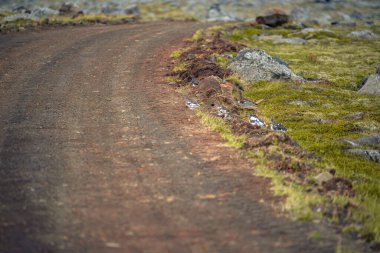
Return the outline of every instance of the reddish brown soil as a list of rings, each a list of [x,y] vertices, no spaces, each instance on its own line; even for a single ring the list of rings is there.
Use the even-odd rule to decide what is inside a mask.
[[[264,179],[252,176],[252,170],[247,161],[240,158],[236,150],[226,147],[219,136],[201,126],[196,116],[185,107],[183,99],[161,80],[166,71],[169,52],[180,44],[181,40],[201,26],[197,23],[174,22],[164,23],[72,28],[0,36],[0,252],[92,252],[335,252],[336,245],[346,242],[330,228],[320,224],[295,222],[279,216],[272,205],[278,205],[279,200],[271,195],[268,182]],[[307,235],[316,230],[322,235],[320,240],[310,240]]]

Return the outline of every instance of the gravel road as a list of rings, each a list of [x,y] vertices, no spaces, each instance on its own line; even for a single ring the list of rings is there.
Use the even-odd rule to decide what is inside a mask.
[[[237,151],[226,146],[219,136],[201,126],[196,116],[186,108],[183,99],[161,80],[168,65],[170,51],[181,45],[182,39],[191,34],[203,24],[188,22],[169,22],[111,26],[78,27],[31,31],[0,36],[0,252],[8,253],[63,252],[77,253],[118,252],[219,252],[290,252],[333,252],[342,239],[329,228],[319,224],[295,222],[278,215],[279,199],[271,195],[269,181],[254,176],[248,162],[239,158]],[[309,240],[311,234],[320,234],[320,239]]]

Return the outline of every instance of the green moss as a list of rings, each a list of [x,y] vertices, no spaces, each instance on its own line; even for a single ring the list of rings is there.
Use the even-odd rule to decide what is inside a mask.
[[[222,137],[226,140],[227,140],[227,144],[232,147],[240,148],[243,145],[245,138],[244,136],[237,136],[233,134],[231,130],[228,126],[223,120],[223,119],[211,116],[206,113],[201,111],[202,110],[197,110],[197,115],[201,117],[201,123],[208,128],[221,134]]]
[[[202,29],[198,30],[197,30],[190,39],[186,40],[189,42],[197,42],[203,39],[204,37],[204,30]]]
[[[351,214],[351,218],[361,223],[363,227],[360,232],[380,242],[380,165],[358,157],[347,154],[342,150],[346,147],[342,140],[359,138],[365,136],[376,134],[380,132],[380,101],[378,97],[358,95],[356,91],[362,78],[374,72],[379,63],[380,55],[380,40],[352,40],[346,36],[353,28],[347,28],[335,29],[331,32],[319,32],[305,35],[295,31],[283,29],[270,29],[269,34],[280,34],[285,37],[298,36],[308,39],[318,39],[311,45],[293,45],[287,44],[275,45],[267,41],[255,41],[250,37],[263,31],[257,28],[246,28],[236,30],[226,35],[227,39],[252,47],[266,50],[271,55],[278,56],[289,63],[291,69],[298,74],[308,78],[326,79],[330,82],[315,84],[301,84],[277,81],[252,83],[247,86],[244,96],[254,101],[261,99],[266,99],[259,107],[261,114],[268,119],[274,119],[288,127],[288,134],[305,149],[316,153],[322,160],[317,164],[321,168],[335,168],[338,175],[352,180],[357,196],[351,199],[359,207]],[[364,113],[363,118],[353,119],[347,116],[356,112]],[[290,192],[288,196],[296,202],[303,200],[293,196],[297,196],[296,192]],[[339,205],[343,205],[348,199],[333,200]],[[292,207],[298,207],[296,203]]]
[[[177,50],[176,50],[171,53],[171,58],[173,58],[175,60],[179,58],[183,53],[189,50],[189,48],[181,48]]]
[[[374,71],[379,63],[380,55],[380,40],[356,40],[350,39],[347,35],[354,30],[360,30],[361,26],[354,28],[331,28],[333,32],[324,32],[324,31],[302,34],[299,30],[279,29],[262,30],[258,28],[250,28],[238,29],[225,36],[232,41],[244,44],[249,47],[264,49],[271,55],[277,56],[288,62],[293,71],[308,78],[314,78],[325,79],[334,82],[335,87],[351,90],[355,90],[363,77],[367,76]],[[255,35],[263,33],[270,35],[278,34],[287,37],[301,37],[305,39],[312,39],[317,40],[308,45],[300,45],[280,44],[274,45],[269,41],[257,41],[251,38]]]

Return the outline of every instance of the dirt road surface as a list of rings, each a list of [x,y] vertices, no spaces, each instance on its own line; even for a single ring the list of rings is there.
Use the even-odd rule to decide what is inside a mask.
[[[272,207],[278,200],[271,195],[268,182],[264,179],[252,176],[252,169],[246,161],[239,159],[237,151],[225,146],[220,137],[202,127],[191,111],[186,108],[183,99],[161,80],[167,65],[169,52],[179,46],[183,38],[192,34],[200,25],[196,23],[164,23],[68,28],[0,36],[0,252],[9,253],[62,252],[79,253],[118,252],[251,252],[333,252],[342,239],[326,226],[295,222],[277,215]],[[312,233],[321,235],[322,239],[314,240],[309,238]]]

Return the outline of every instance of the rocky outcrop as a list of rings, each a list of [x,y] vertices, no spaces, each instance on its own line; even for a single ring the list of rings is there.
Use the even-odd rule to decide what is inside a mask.
[[[267,81],[279,79],[293,81],[303,81],[303,78],[295,74],[290,70],[285,62],[278,58],[270,56],[265,51],[258,49],[246,48],[241,50],[238,55],[234,58],[228,68],[235,73],[242,79],[246,82],[259,81]]]

